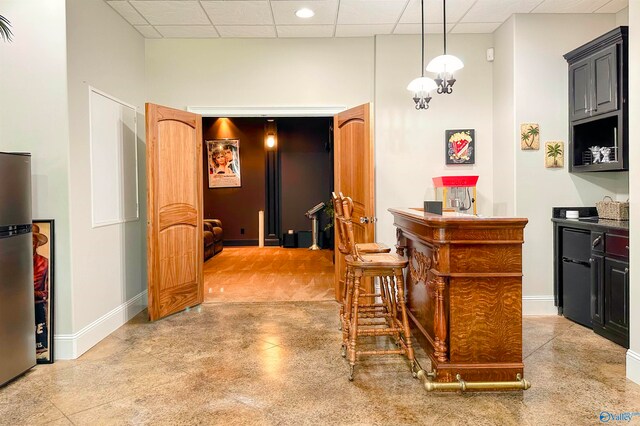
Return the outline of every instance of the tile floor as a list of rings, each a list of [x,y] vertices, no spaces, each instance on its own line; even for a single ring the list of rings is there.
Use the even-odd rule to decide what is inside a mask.
[[[599,412],[640,412],[640,387],[624,378],[625,350],[582,327],[559,317],[524,317],[524,339],[525,375],[532,383],[532,388],[524,392],[457,394],[429,394],[409,372],[408,364],[400,356],[365,358],[358,366],[354,383],[347,380],[347,365],[339,350],[340,334],[337,328],[337,304],[333,302],[289,302],[285,303],[211,303],[154,323],[148,323],[144,311],[77,360],[37,366],[25,376],[0,389],[0,424],[106,425],[113,424],[326,425],[332,424],[387,425],[467,424],[474,425],[536,425],[540,424],[577,425],[599,423]],[[423,366],[428,363],[420,350],[418,354]],[[640,417],[635,417],[629,424],[640,424]]]

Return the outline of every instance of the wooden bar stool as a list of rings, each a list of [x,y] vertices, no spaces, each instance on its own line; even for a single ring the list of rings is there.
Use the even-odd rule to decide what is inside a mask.
[[[346,238],[345,233],[346,231],[342,225],[342,223],[339,219],[344,217],[343,208],[344,210],[344,201],[347,200],[347,208],[350,209],[349,214],[351,217],[353,210],[353,200],[349,197],[344,197],[341,191],[338,195],[334,192],[332,192],[332,198],[334,206],[334,215],[336,219],[335,229],[338,237],[338,247],[340,252],[344,255],[350,254],[344,251],[344,241]],[[355,243],[360,253],[389,253],[391,250],[387,245],[375,243]]]
[[[345,197],[340,191],[339,195],[332,191],[332,199],[334,207],[335,225],[335,231],[338,244],[338,249],[342,255],[347,255],[351,252],[347,249],[346,238],[346,229],[344,223],[344,208],[348,209],[349,218],[353,211],[353,200],[349,197]],[[340,322],[343,333],[342,356],[346,358],[346,349],[348,341],[348,324],[345,320],[344,314],[345,310],[346,291],[347,287],[346,285],[349,269],[347,265],[345,272],[345,291],[343,294],[342,303],[340,307]],[[361,253],[390,253],[390,248],[382,244],[373,243],[356,243],[357,250]],[[375,310],[385,306],[381,304],[375,304],[371,306],[363,307],[366,310],[371,309]]]
[[[360,253],[355,243],[351,213],[347,200],[343,200],[343,226],[345,230],[345,247],[350,253],[344,257],[347,265],[346,298],[344,304],[344,321],[348,326],[348,341],[347,352],[349,364],[349,380],[353,380],[356,361],[359,355],[381,355],[404,354],[410,361],[412,374],[416,377],[419,368],[415,358],[405,301],[403,270],[409,262],[398,255],[390,253]],[[358,336],[386,336],[395,337],[398,349],[388,350],[357,350]],[[380,293],[369,293],[360,286],[364,277],[378,278]],[[379,297],[382,302],[377,306],[370,306],[375,304],[361,304],[361,298]],[[384,323],[376,322],[376,318],[384,318]]]

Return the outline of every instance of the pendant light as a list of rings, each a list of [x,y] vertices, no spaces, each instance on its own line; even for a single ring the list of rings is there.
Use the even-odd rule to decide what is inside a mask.
[[[452,94],[452,87],[456,81],[452,73],[464,67],[463,62],[455,56],[447,54],[446,36],[447,32],[446,23],[446,0],[443,0],[443,26],[444,54],[432,59],[427,66],[427,71],[437,73],[437,78],[434,80],[438,87],[437,93],[442,94]]]
[[[429,93],[437,88],[436,82],[432,78],[425,77],[424,73],[425,69],[424,64],[424,44],[425,40],[424,25],[424,0],[421,0],[422,27],[422,35],[421,44],[422,48],[421,53],[421,76],[411,81],[406,89],[413,93],[413,99],[415,103],[415,107],[417,110],[429,108],[429,103],[432,98]]]

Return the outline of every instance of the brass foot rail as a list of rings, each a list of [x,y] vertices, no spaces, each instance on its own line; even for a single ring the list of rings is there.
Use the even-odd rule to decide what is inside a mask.
[[[456,375],[457,382],[445,382],[441,383],[433,381],[434,373],[428,373],[421,369],[416,375],[424,382],[424,386],[427,391],[453,391],[458,390],[463,392],[469,390],[528,390],[531,386],[529,381],[525,379],[518,373],[515,381],[498,381],[476,382],[469,382],[462,379],[460,374]]]

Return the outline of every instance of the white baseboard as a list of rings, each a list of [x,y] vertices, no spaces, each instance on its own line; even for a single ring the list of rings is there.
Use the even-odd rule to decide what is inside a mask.
[[[557,315],[558,313],[557,307],[554,304],[554,295],[548,296],[523,296],[522,312],[524,316],[547,315]]]
[[[633,351],[629,349],[626,356],[626,377],[630,380],[636,383],[640,384],[640,354]]]
[[[135,316],[147,306],[147,290],[141,293],[115,308],[74,334],[66,334],[54,335],[54,359],[76,359],[92,347]]]

